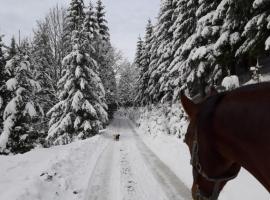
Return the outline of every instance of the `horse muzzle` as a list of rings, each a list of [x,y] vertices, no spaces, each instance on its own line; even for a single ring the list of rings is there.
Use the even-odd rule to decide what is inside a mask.
[[[196,184],[196,185],[193,186],[192,191],[192,196],[194,200],[216,200],[219,198],[215,195],[211,195],[213,196],[208,197],[204,194],[202,192],[199,187],[200,186]]]

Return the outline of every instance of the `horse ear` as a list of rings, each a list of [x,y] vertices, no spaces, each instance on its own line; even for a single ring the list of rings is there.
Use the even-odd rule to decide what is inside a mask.
[[[184,92],[182,89],[180,96],[181,102],[184,109],[188,116],[191,118],[195,117],[198,111],[198,105],[196,104],[184,94]]]

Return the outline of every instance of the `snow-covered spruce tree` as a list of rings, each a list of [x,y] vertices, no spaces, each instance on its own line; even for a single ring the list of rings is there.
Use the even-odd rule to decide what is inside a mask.
[[[149,94],[148,93],[149,71],[150,59],[151,56],[150,51],[152,46],[152,42],[153,28],[151,20],[149,20],[147,25],[145,35],[144,42],[141,47],[140,41],[139,40],[138,46],[138,50],[137,55],[141,54],[140,59],[139,58],[140,62],[139,68],[140,72],[139,79],[139,86],[137,94],[136,101],[139,102],[144,105],[148,103],[150,98]],[[140,50],[141,52],[141,53],[139,52]]]
[[[2,129],[3,117],[4,108],[5,108],[8,98],[9,95],[7,94],[8,92],[5,84],[7,80],[7,76],[5,72],[5,67],[6,61],[4,55],[3,46],[2,37],[4,37],[0,35],[0,129]]]
[[[90,45],[87,48],[87,49],[89,52],[89,54],[95,54],[95,50],[93,47],[93,43],[97,38],[99,34],[98,31],[99,31],[97,22],[96,15],[94,11],[94,8],[92,2],[90,2],[88,9],[85,14],[85,17],[83,25],[83,31],[86,37],[87,38]]]
[[[139,35],[136,48],[136,50],[134,62],[134,66],[136,69],[138,73],[138,74],[135,85],[135,89],[136,93],[138,93],[139,90],[140,92],[140,84],[139,80],[141,65],[142,56],[142,52],[144,47],[143,48],[143,43],[144,43],[141,37]],[[137,105],[141,104],[140,100],[141,100],[139,95],[137,94],[136,95],[134,100]],[[119,89],[119,86],[118,87]]]
[[[172,19],[173,17],[174,5],[172,0],[166,0],[162,3],[156,27],[153,29],[155,30],[153,36],[152,41],[151,56],[149,70],[149,74],[151,74],[149,82],[149,87],[148,92],[151,96],[150,98],[152,102],[157,102],[161,100],[164,96],[166,91],[169,89],[167,84],[168,76],[167,69],[172,59],[172,42],[171,44],[173,34],[170,28],[173,22]]]
[[[100,79],[93,69],[95,69],[95,63],[89,55],[85,53],[84,43],[85,44],[84,34],[76,30],[74,30],[72,38],[73,50],[69,55],[64,58],[63,63],[65,70],[63,77],[58,81],[59,93],[59,101],[47,114],[51,117],[49,130],[47,139],[50,145],[54,145],[67,144],[77,139],[84,139],[91,136],[96,135],[103,126],[108,121],[107,112],[107,106],[105,102],[105,92],[102,83]]]
[[[244,37],[242,33],[247,22],[251,14],[251,5],[249,1],[245,1],[241,0],[237,1],[228,1],[222,0],[219,4],[217,8],[213,17],[212,22],[216,28],[219,32],[219,36],[212,48],[213,50],[213,54],[215,59],[216,67],[219,66],[219,77],[214,77],[214,80],[218,86],[221,81],[220,77],[223,78],[228,75],[234,75],[238,72],[237,68],[239,61],[243,56],[246,60],[247,56],[243,55],[236,56],[238,50],[240,46],[243,42]],[[227,73],[228,70],[230,74]]]
[[[214,83],[213,79],[219,72],[219,65],[216,65],[216,60],[213,54],[213,47],[219,36],[219,27],[215,26],[212,22],[218,5],[219,5],[220,0],[200,0],[198,6],[196,13],[196,17],[198,20],[196,24],[196,29],[194,33],[189,37],[183,45],[181,53],[183,55],[189,54],[188,55],[187,59],[181,64],[184,69],[190,71],[186,81],[188,85],[189,90],[192,95],[199,93],[201,97],[205,97],[207,88]]]
[[[175,16],[174,13],[175,8],[176,10],[176,4],[174,4],[173,0],[167,0],[163,2],[163,4],[157,26],[157,40],[160,41],[159,47],[157,51],[159,59],[157,63],[157,72],[159,79],[155,87],[157,87],[158,94],[157,95],[157,101],[162,101],[162,102],[170,99],[169,95],[169,91],[173,90],[169,87],[168,82],[170,78],[169,77],[168,68],[173,58],[173,53],[172,49],[173,43],[172,44],[173,38],[173,31],[171,28],[173,24],[173,20]]]
[[[153,29],[153,33],[151,41],[152,45],[151,44],[150,55],[150,62],[148,72],[149,76],[149,80],[148,85],[147,92],[149,95],[150,102],[148,103],[157,103],[158,87],[155,87],[156,82],[159,80],[159,74],[157,70],[158,65],[157,64],[159,59],[158,55],[158,50],[160,42],[161,41],[157,40],[157,33],[156,35],[157,26],[154,26]]]
[[[181,89],[181,87],[185,84],[187,75],[189,70],[184,67],[183,63],[187,58],[187,54],[181,54],[182,49],[183,45],[190,36],[194,33],[196,26],[197,21],[196,20],[196,12],[198,5],[198,0],[174,0],[173,3],[175,7],[173,15],[173,23],[170,29],[173,33],[172,46],[173,59],[169,66],[167,70],[169,78],[168,85],[171,89],[166,92],[167,97],[174,101],[178,100]]]
[[[115,51],[110,42],[110,38],[109,29],[107,24],[107,20],[105,18],[105,7],[102,2],[103,1],[99,0],[97,1],[96,10],[96,16],[98,28],[98,34],[96,39],[95,40],[94,45],[95,53],[94,58],[97,62],[98,68],[98,72],[104,86],[104,87],[106,94],[106,100],[109,107],[109,118],[113,118],[113,111],[115,110],[116,104],[116,98],[117,92],[115,74],[113,68],[113,67],[115,60]]]
[[[7,89],[13,93],[13,97],[7,105],[5,109],[3,118],[4,120],[3,126],[3,131],[0,137],[0,153],[23,153],[28,151],[34,147],[34,143],[38,138],[38,134],[32,127],[32,123],[38,115],[40,106],[35,102],[35,94],[41,90],[39,83],[33,79],[32,74],[33,66],[31,66],[28,55],[18,54],[11,59],[6,63],[5,69],[11,78],[6,82]]]
[[[3,49],[3,44],[4,46],[2,39],[2,38],[4,36],[0,35],[0,63],[1,75],[4,70],[1,69],[4,69],[5,63],[5,61]],[[1,79],[2,81],[2,78]]]
[[[136,66],[139,70],[141,63],[142,56],[143,46],[143,41],[141,37],[139,36],[138,38],[136,50],[134,63],[135,63]]]
[[[39,80],[39,81],[42,86],[43,91],[42,92],[42,97],[43,95],[49,98],[44,99],[46,105],[44,107],[46,112],[50,106],[50,102],[56,100],[53,98],[55,98],[53,93],[56,91],[55,80],[53,80],[54,76],[52,68],[52,65],[54,65],[54,53],[51,48],[50,43],[48,23],[46,22],[38,22],[38,26],[36,30],[35,32],[34,30],[34,37],[32,45],[32,53],[33,62],[35,66],[35,71],[36,79]],[[45,101],[48,100],[48,102]]]
[[[8,59],[10,59],[17,54],[16,43],[14,35],[11,39],[11,42],[10,47],[8,53]]]
[[[108,29],[107,21],[105,17],[106,12],[105,11],[105,7],[102,2],[102,0],[98,0],[97,2],[96,9],[96,18],[98,26],[98,30],[99,36],[101,39],[101,40],[108,41],[110,40],[109,27]]]
[[[34,32],[34,36],[32,44],[31,56],[33,64],[35,67],[33,74],[36,80],[41,84],[42,89],[37,97],[37,100],[45,113],[49,111],[49,110],[57,101],[56,93],[57,89],[56,85],[58,80],[54,80],[55,74],[58,73],[54,71],[55,68],[53,67],[55,63],[54,57],[54,53],[51,48],[48,23],[47,21],[39,21],[37,29]],[[38,125],[37,130],[45,134],[48,130],[48,119],[44,114],[42,118],[37,123]]]
[[[113,118],[113,114],[116,108],[116,104],[117,88],[115,74],[113,67],[113,66],[115,62],[115,51],[112,46],[108,43],[103,43],[102,48],[98,50],[99,54],[97,63],[98,65],[98,71],[99,77],[100,77],[105,90],[106,103],[108,104],[108,110],[109,118],[111,119]]]
[[[129,64],[131,63],[126,63],[125,69],[121,72],[120,77],[118,88],[118,96],[120,104],[124,106],[132,106],[134,102],[136,95],[136,85],[137,73],[138,73],[134,65]]]
[[[253,63],[247,63],[250,65],[246,67],[249,67],[255,64],[257,58],[260,57],[268,56],[269,52],[264,51],[270,49],[270,1],[266,0],[253,0],[243,1],[243,0],[238,2],[238,5],[244,7],[246,11],[248,9],[252,11],[249,15],[244,18],[246,23],[245,22],[245,27],[242,33],[242,37],[244,38],[244,41],[238,50],[236,54],[239,57],[248,55],[249,58],[253,60]],[[251,18],[247,17],[251,16]]]
[[[66,52],[67,53],[68,53],[72,50],[72,46],[71,43],[72,43],[71,39],[73,30],[81,30],[85,18],[84,7],[84,1],[82,0],[71,0],[69,7],[67,11],[67,16],[65,17],[64,28],[64,44]]]

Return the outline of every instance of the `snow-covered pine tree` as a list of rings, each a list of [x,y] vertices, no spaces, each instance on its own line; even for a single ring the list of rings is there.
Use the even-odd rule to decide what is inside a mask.
[[[29,57],[21,53],[16,55],[6,63],[5,69],[11,78],[6,82],[7,89],[13,93],[13,97],[7,105],[5,109],[3,118],[4,120],[3,127],[3,131],[0,137],[0,153],[23,153],[29,150],[34,147],[34,143],[37,139],[38,135],[36,131],[32,129],[32,123],[38,115],[40,108],[35,101],[35,94],[41,90],[40,84],[32,78],[32,73],[33,67],[30,62]]]
[[[37,29],[34,32],[34,36],[32,44],[31,57],[33,64],[35,68],[33,72],[34,78],[41,84],[42,90],[36,98],[45,114],[57,101],[56,92],[57,94],[57,80],[55,80],[55,74],[57,74],[54,67],[53,67],[56,62],[54,59],[54,53],[52,50],[50,40],[49,26],[48,21],[39,21]],[[40,132],[47,133],[48,129],[48,119],[44,114],[43,117],[37,122],[38,126],[37,128]]]
[[[219,32],[219,37],[214,44],[213,49],[213,54],[215,58],[216,67],[215,72],[216,70],[220,71],[214,75],[217,75],[213,78],[216,83],[220,85],[221,79],[228,75],[236,75],[237,69],[238,64],[241,57],[247,57],[246,55],[242,55],[236,56],[238,50],[240,46],[243,42],[244,37],[242,33],[250,15],[251,15],[251,10],[250,1],[245,1],[241,0],[237,1],[232,1],[222,0],[219,4],[213,17],[212,22],[215,26]],[[230,74],[227,73],[228,70]]]
[[[134,66],[136,69],[138,73],[137,79],[136,80],[135,89],[136,93],[141,89],[140,88],[140,84],[139,79],[141,66],[142,54],[143,50],[144,46],[143,48],[143,43],[144,43],[141,37],[139,35],[136,48],[136,50],[134,62]],[[139,105],[141,103],[140,100],[140,96],[139,96],[136,94],[135,99],[134,98],[135,103]],[[119,86],[118,87],[119,89]]]
[[[35,32],[34,30],[34,36],[32,46],[32,56],[36,74],[36,79],[39,80],[39,81],[42,86],[42,90],[43,88],[42,94],[46,96],[45,100],[44,101],[48,100],[48,102],[46,102],[45,111],[47,111],[49,106],[50,107],[51,107],[49,102],[54,100],[54,94],[56,90],[56,85],[55,85],[58,81],[54,80],[54,76],[52,66],[54,63],[54,57],[53,52],[51,48],[50,43],[48,23],[46,22],[38,22],[38,26],[36,30]]]
[[[118,88],[118,93],[119,103],[124,106],[132,106],[136,96],[136,84],[138,71],[136,69],[135,65],[131,65],[130,63],[126,63],[126,65],[123,71],[121,72],[120,77]]]
[[[90,2],[88,9],[85,14],[85,17],[83,25],[83,31],[86,35],[86,37],[88,40],[88,44],[92,44],[86,49],[89,49],[89,53],[92,54],[96,53],[95,52],[95,50],[93,47],[93,43],[97,38],[99,34],[98,32],[99,30],[97,22],[96,15],[94,11],[94,8],[92,2]]]
[[[169,77],[168,84],[171,89],[166,94],[168,98],[174,101],[178,100],[181,89],[181,87],[185,84],[188,70],[181,64],[187,59],[187,54],[181,54],[182,49],[183,45],[190,36],[194,33],[196,26],[197,21],[196,20],[196,11],[198,6],[197,4],[197,0],[173,0],[173,6],[175,7],[173,15],[173,24],[170,29],[173,33],[172,45],[173,59],[168,68],[168,75]]]
[[[156,100],[159,101],[161,100],[162,102],[170,99],[169,94],[172,89],[168,84],[169,80],[169,75],[168,68],[173,58],[173,53],[172,49],[173,43],[172,44],[173,38],[173,31],[171,28],[173,24],[175,16],[174,13],[175,8],[176,10],[176,4],[172,1],[174,0],[164,0],[163,3],[158,21],[157,28],[157,40],[161,42],[159,42],[159,46],[157,51],[159,59],[158,59],[156,72],[157,72],[158,81],[155,85],[156,89],[158,92],[156,95]]]
[[[244,0],[237,2],[239,6],[243,6],[240,8],[245,8],[245,11],[251,11],[252,12],[246,12],[245,20],[245,27],[241,35],[244,37],[244,41],[239,49],[236,54],[238,57],[242,55],[247,55],[255,60],[259,57],[267,55],[270,55],[264,51],[270,49],[270,36],[269,32],[270,28],[270,1],[266,0],[253,0],[243,1]],[[252,63],[253,65],[256,63]],[[251,16],[251,18],[248,17]]]
[[[173,22],[173,15],[174,5],[172,0],[164,0],[162,2],[160,11],[157,24],[154,28],[154,32],[152,40],[151,56],[149,70],[148,74],[150,74],[148,93],[150,94],[150,98],[152,102],[157,102],[161,100],[168,88],[167,82],[168,78],[167,68],[170,64],[172,57],[171,44],[173,33],[169,30]]]
[[[84,139],[98,133],[108,119],[106,109],[107,111],[107,106],[105,102],[105,92],[101,80],[95,72],[95,63],[89,55],[85,53],[85,46],[84,48],[85,41],[84,34],[74,29],[72,39],[73,49],[71,53],[63,59],[63,63],[65,70],[63,77],[58,81],[59,93],[59,102],[47,114],[51,117],[50,126],[47,139],[50,145],[67,144],[77,139]]]
[[[153,26],[151,20],[148,20],[148,22],[146,28],[145,36],[143,45],[139,39],[137,52],[138,50],[136,57],[140,55],[141,53],[140,58],[138,58],[140,64],[139,65],[140,74],[139,77],[139,86],[137,94],[136,101],[139,102],[144,105],[148,103],[149,103],[150,99],[148,87],[149,78],[150,74],[149,73],[149,69],[151,53],[152,42],[153,30]]]
[[[109,107],[109,117],[112,118],[113,116],[113,110],[115,109],[116,103],[116,98],[117,92],[115,74],[113,67],[115,60],[115,51],[110,42],[110,37],[109,30],[105,16],[106,12],[105,11],[105,7],[102,2],[103,1],[99,0],[97,1],[96,10],[96,16],[98,28],[98,35],[94,43],[94,48],[96,52],[94,56],[94,58],[97,62],[98,68],[98,72],[104,86],[106,94],[106,100]]]
[[[213,47],[219,36],[219,27],[216,27],[212,22],[214,16],[218,5],[219,5],[220,0],[199,0],[198,3],[198,8],[196,11],[196,16],[197,20],[195,32],[187,39],[182,48],[181,55],[188,55],[187,59],[181,64],[182,70],[190,71],[186,81],[191,94],[195,94],[200,93],[201,98],[206,95],[206,89],[209,85],[213,84],[213,77],[215,77],[215,73],[219,73],[215,68],[215,58],[213,54]]]
[[[71,43],[72,43],[71,39],[73,30],[81,30],[82,28],[85,17],[84,8],[84,1],[82,0],[71,0],[69,7],[67,11],[67,16],[65,17],[64,33],[64,44],[66,52],[67,53],[68,53],[72,50],[72,46]]]
[[[98,26],[99,37],[103,40],[108,42],[110,39],[109,29],[107,23],[107,21],[105,17],[106,13],[105,11],[105,7],[102,2],[102,0],[98,0],[97,2],[96,9],[96,18]]]
[[[0,129],[2,129],[3,117],[4,108],[5,108],[7,102],[7,98],[8,96],[6,88],[5,83],[7,79],[7,77],[5,71],[5,67],[6,61],[4,56],[3,45],[4,45],[2,41],[2,35],[0,35]]]
[[[108,110],[109,118],[111,119],[113,118],[113,114],[115,110],[116,104],[117,88],[115,74],[113,67],[115,62],[115,51],[111,45],[110,43],[103,43],[102,47],[98,50],[99,54],[97,62],[98,66],[98,73],[104,87],[106,96],[106,101],[108,105]]]
[[[148,103],[157,103],[156,96],[157,95],[159,91],[157,90],[160,88],[156,87],[156,82],[159,80],[157,70],[156,70],[158,65],[157,65],[159,58],[158,50],[160,42],[161,41],[157,40],[157,33],[156,35],[157,26],[154,26],[153,29],[153,33],[151,41],[152,45],[151,44],[150,55],[150,62],[148,72],[149,76],[149,80],[148,85],[147,92],[149,95],[150,102]]]
[[[4,44],[2,40],[3,35],[0,35],[0,69],[3,69],[5,65],[5,61],[3,49]],[[4,70],[1,70],[2,73]],[[1,79],[2,81],[2,78]]]
[[[14,35],[11,39],[11,42],[10,47],[8,53],[8,59],[14,58],[12,57],[15,56],[17,53],[17,51],[15,38]]]
[[[139,35],[138,39],[136,49],[135,59],[134,62],[137,68],[139,69],[141,64],[142,55],[143,47],[143,41],[141,37]]]

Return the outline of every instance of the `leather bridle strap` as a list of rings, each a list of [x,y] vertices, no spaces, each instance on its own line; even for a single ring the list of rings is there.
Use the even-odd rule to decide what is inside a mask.
[[[194,140],[193,142],[191,159],[190,163],[193,167],[193,175],[195,180],[197,180],[199,174],[208,181],[210,182],[214,182],[214,187],[212,195],[209,197],[204,196],[198,186],[196,196],[198,200],[217,200],[219,193],[219,189],[222,182],[228,181],[233,179],[238,175],[235,175],[230,177],[218,178],[214,178],[210,177],[204,172],[202,167],[199,161],[199,153],[198,138],[198,134],[196,130]]]

